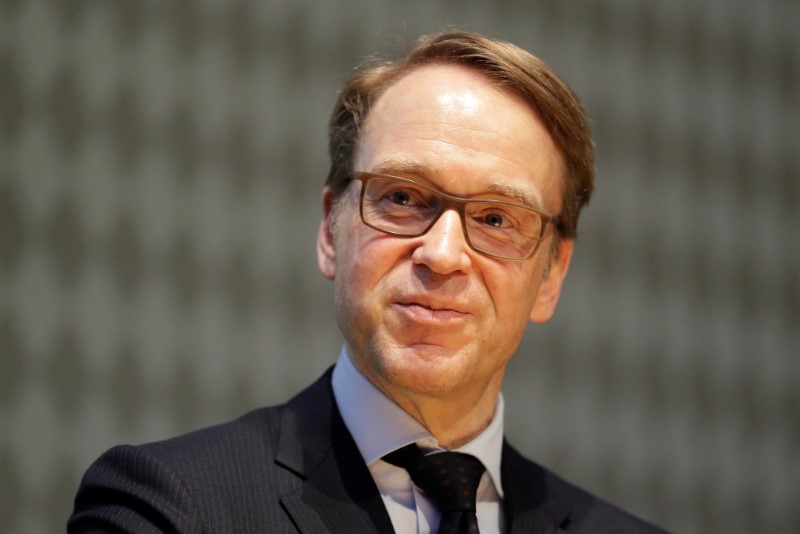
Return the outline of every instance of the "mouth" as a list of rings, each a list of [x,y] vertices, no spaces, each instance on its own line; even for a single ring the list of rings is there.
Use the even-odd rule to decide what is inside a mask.
[[[471,315],[466,306],[456,303],[441,301],[437,301],[427,298],[411,298],[397,300],[395,305],[407,315],[416,320],[422,322],[446,322],[460,320],[465,318]]]

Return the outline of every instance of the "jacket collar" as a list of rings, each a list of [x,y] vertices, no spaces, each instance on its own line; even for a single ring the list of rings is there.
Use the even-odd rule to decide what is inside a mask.
[[[560,495],[558,489],[552,482],[550,473],[536,464],[527,460],[505,441],[501,469],[505,490],[506,488],[504,503],[506,518],[506,529],[512,534],[562,532],[562,527],[569,520],[570,510],[567,500]]]
[[[287,483],[281,498],[283,506],[301,532],[312,533],[347,531],[373,533],[393,532],[391,521],[372,477],[338,411],[331,388],[331,368],[317,381],[280,409],[280,431],[275,463],[291,472],[294,483]],[[523,457],[504,440],[501,473],[505,494],[504,502],[507,531],[512,534],[562,532],[561,527],[569,520],[570,509],[546,470]]]
[[[331,369],[323,377],[283,407],[280,413],[280,433],[275,462],[295,475],[300,483],[288,484],[281,498],[282,504],[300,531],[309,533],[346,531],[384,533],[393,531],[390,519],[371,476],[342,420],[334,401],[330,383]]]

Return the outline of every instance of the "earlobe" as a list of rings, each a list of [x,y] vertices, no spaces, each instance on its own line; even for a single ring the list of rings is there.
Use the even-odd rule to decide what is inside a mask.
[[[333,235],[333,197],[329,187],[327,185],[323,191],[322,199],[323,209],[322,219],[320,225],[317,238],[317,253],[319,269],[326,278],[333,280],[335,277],[335,241]]]
[[[542,283],[537,294],[530,317],[531,322],[542,323],[550,319],[554,313],[557,305],[563,283],[567,273],[571,259],[574,243],[573,239],[566,239],[562,238],[556,255],[552,258],[549,273]]]

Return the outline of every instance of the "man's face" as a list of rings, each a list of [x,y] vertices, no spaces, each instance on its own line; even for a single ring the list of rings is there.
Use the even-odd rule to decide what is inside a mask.
[[[334,225],[330,193],[324,191],[325,212],[317,244],[321,272],[335,281],[335,301],[338,321],[353,361],[362,373],[391,398],[420,395],[445,399],[455,395],[479,395],[500,387],[505,367],[518,345],[528,320],[545,321],[552,315],[571,254],[572,241],[563,240],[557,255],[549,261],[554,229],[549,227],[535,257],[521,263],[495,259],[472,250],[466,242],[458,212],[446,210],[426,235],[414,238],[391,236],[365,226],[357,209],[361,182],[355,179],[343,194]],[[518,97],[493,85],[477,71],[458,66],[434,65],[417,68],[390,88],[376,101],[361,132],[354,168],[409,178],[459,197],[511,200],[554,214],[560,213],[563,167],[561,155],[536,114]]]

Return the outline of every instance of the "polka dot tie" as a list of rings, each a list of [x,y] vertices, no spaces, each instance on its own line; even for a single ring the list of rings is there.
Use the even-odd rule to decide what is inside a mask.
[[[412,480],[438,508],[442,514],[438,534],[473,534],[479,532],[476,514],[476,494],[479,483],[485,468],[477,458],[467,454],[452,452],[443,452],[424,456],[416,444],[411,444],[383,457],[385,461],[407,470]]]

